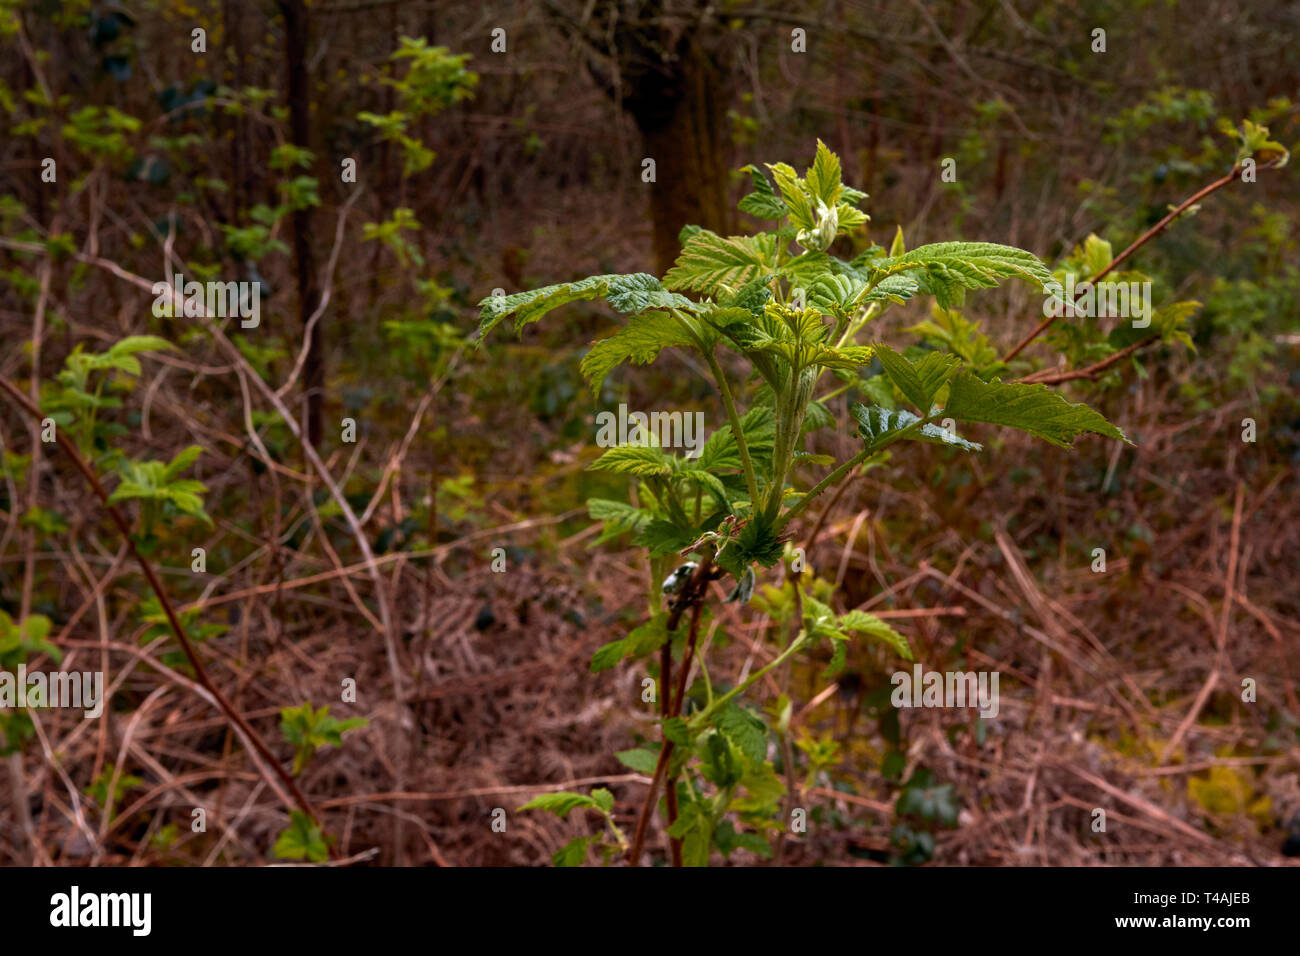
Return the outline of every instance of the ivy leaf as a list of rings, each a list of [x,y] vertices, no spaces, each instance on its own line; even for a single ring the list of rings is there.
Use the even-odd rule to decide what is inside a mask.
[[[1061,447],[1069,448],[1077,434],[1089,432],[1133,444],[1122,431],[1110,423],[1096,411],[1083,404],[1070,404],[1058,393],[1044,385],[999,382],[985,383],[969,372],[962,371],[952,380],[945,414],[959,420],[981,422],[1016,428]]]

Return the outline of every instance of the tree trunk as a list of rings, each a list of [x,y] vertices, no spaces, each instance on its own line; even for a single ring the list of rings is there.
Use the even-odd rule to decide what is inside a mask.
[[[691,223],[725,233],[733,222],[728,196],[728,170],[724,147],[725,107],[728,99],[729,77],[716,63],[717,55],[710,40],[720,33],[712,8],[703,3],[670,6],[663,0],[628,0],[612,23],[588,26],[574,14],[559,18],[593,50],[603,55],[609,48],[607,26],[612,30],[617,62],[617,82],[595,56],[588,64],[597,83],[632,117],[641,136],[643,153],[630,175],[645,176],[645,167],[640,160],[654,160],[654,182],[641,184],[648,190],[653,231],[653,251],[660,273],[669,269],[679,253],[678,235],[682,227]],[[716,46],[727,49],[725,37]]]
[[[667,76],[657,76],[627,104],[641,133],[646,157],[655,161],[655,182],[649,185],[655,262],[661,275],[671,267],[681,249],[677,234],[688,223],[723,232],[728,231],[732,220],[728,198],[728,179],[720,127],[720,73],[700,46],[693,44]]]
[[[279,6],[285,21],[285,53],[291,138],[295,146],[309,149],[310,105],[307,64],[308,30],[308,14],[303,0],[280,0]],[[298,321],[304,328],[318,304],[320,294],[316,281],[316,272],[311,242],[314,215],[311,206],[293,211],[292,217],[293,244],[298,295]],[[319,444],[322,433],[322,406],[324,382],[323,323],[319,321],[310,332],[303,372],[306,394],[305,435],[313,447]]]

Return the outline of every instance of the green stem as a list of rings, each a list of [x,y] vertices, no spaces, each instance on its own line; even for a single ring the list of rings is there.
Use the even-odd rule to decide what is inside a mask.
[[[856,386],[856,382],[846,384],[816,399],[816,401],[824,404]]]
[[[776,522],[784,496],[784,483],[800,438],[803,421],[818,376],[810,367],[792,372],[789,385],[783,396],[778,395],[776,430],[773,454],[772,482],[769,488],[764,514],[769,521]]]
[[[747,444],[733,398],[725,376],[711,349],[704,353],[718,387],[730,423],[744,471],[747,490],[750,496],[751,510],[758,509],[758,489],[755,471],[749,453]]]
[[[802,629],[795,640],[770,663],[752,674],[742,683],[717,699],[697,714],[687,723],[693,731],[703,726],[712,713],[742,693],[768,673],[780,666],[807,643],[807,633]]]
[[[851,470],[875,452],[874,448],[868,447],[843,463],[825,476],[796,503],[782,518],[775,529],[778,534],[790,521],[805,509],[808,504],[829,487],[837,483]]]
[[[808,504],[829,487],[843,479],[852,468],[895,442],[907,437],[927,424],[932,423],[928,416],[902,429],[891,433],[880,442],[867,444],[862,451],[843,463],[825,476],[786,513],[777,524],[775,529],[778,534],[789,522],[806,508]]]

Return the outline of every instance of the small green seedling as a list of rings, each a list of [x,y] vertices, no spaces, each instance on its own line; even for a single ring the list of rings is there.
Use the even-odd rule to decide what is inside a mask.
[[[327,746],[341,746],[343,733],[353,729],[368,726],[366,718],[350,718],[342,720],[329,716],[329,706],[325,705],[314,711],[309,701],[298,706],[281,708],[281,729],[286,741],[295,748],[293,767],[294,775],[300,774],[319,748]]]

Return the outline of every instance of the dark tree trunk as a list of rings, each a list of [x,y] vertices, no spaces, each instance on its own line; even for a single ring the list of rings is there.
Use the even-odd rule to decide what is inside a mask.
[[[308,14],[303,0],[280,0],[279,4],[285,23],[285,54],[291,139],[296,146],[309,149],[310,110],[309,81],[307,68]],[[298,295],[298,313],[300,325],[304,328],[318,304],[320,294],[316,281],[316,272],[311,242],[314,215],[310,206],[292,213],[293,244]],[[304,386],[306,393],[305,433],[312,446],[319,444],[322,433],[322,408],[324,381],[323,322],[318,322],[310,332],[307,355],[303,366]]]
[[[693,43],[667,74],[648,77],[627,104],[641,134],[646,157],[655,160],[656,182],[648,184],[653,228],[653,251],[660,275],[670,269],[680,250],[679,231],[689,223],[722,232],[728,231],[731,222],[727,168],[723,155],[719,72],[705,51]]]
[[[655,182],[643,185],[649,191],[655,260],[661,273],[670,268],[679,251],[678,235],[682,227],[691,223],[725,233],[734,221],[728,200],[728,173],[723,132],[730,79],[719,65],[708,40],[720,32],[707,5],[670,5],[664,0],[645,0],[624,4],[613,26],[618,75],[617,83],[594,58],[590,68],[596,79],[633,119],[641,135],[643,154],[631,175],[643,175],[642,159],[649,158],[655,162]],[[577,16],[561,16],[568,26],[582,36],[593,51],[605,52],[608,48],[605,29],[596,26],[590,34]]]

